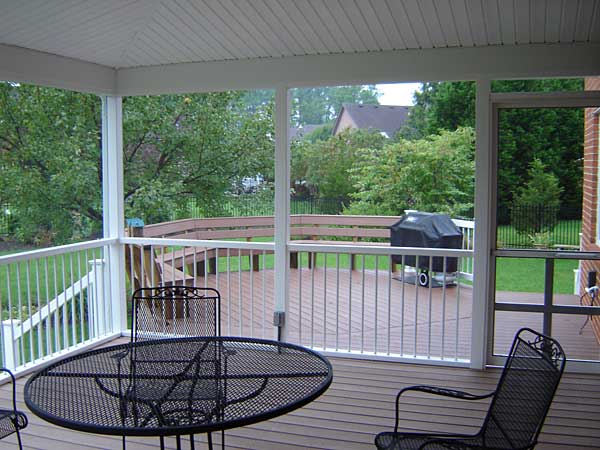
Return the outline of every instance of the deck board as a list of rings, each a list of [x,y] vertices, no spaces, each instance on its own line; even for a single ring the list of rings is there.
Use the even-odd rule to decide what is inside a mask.
[[[250,426],[227,431],[226,448],[233,450],[299,450],[303,449],[324,450],[372,450],[375,433],[392,428],[394,416],[394,399],[398,390],[408,385],[429,383],[477,392],[492,391],[499,375],[499,369],[478,370],[332,357],[331,361],[334,368],[334,383],[323,396],[305,407],[283,416]],[[565,374],[541,435],[539,449],[548,450],[586,449],[599,448],[600,436],[600,375]],[[407,396],[401,404],[402,428],[413,430],[472,431],[480,424],[486,408],[486,404],[416,394]],[[76,432],[52,425],[35,416],[25,408],[22,393],[27,377],[21,377],[17,383],[19,407],[29,413],[30,425],[22,432],[26,449],[48,450],[55,449],[121,449],[121,438]],[[129,438],[126,447],[133,450],[147,450],[158,447],[157,438]],[[9,385],[0,385],[0,402],[6,404],[10,398]],[[0,442],[0,449],[14,449],[14,436]],[[196,448],[203,449],[206,441],[204,436],[196,436]],[[175,448],[175,440],[167,439],[167,448]],[[214,439],[220,443],[218,433]]]

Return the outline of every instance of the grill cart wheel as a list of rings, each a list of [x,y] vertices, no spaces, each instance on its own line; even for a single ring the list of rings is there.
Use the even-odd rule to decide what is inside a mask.
[[[427,271],[421,271],[418,276],[418,281],[419,285],[423,287],[427,287],[429,284],[429,275]]]

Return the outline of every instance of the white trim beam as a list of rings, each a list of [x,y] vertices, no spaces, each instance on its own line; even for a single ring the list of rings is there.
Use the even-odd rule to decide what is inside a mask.
[[[316,85],[330,85],[407,82],[558,77],[576,77],[600,75],[600,44],[539,44],[518,46],[493,46],[469,48],[448,48],[417,50],[407,50],[346,54],[336,54],[241,60],[234,61],[176,64],[147,67],[119,69],[117,73],[117,93],[122,96],[271,88],[277,85],[284,84],[291,88]]]
[[[115,93],[116,79],[116,69],[91,63],[46,53],[8,45],[0,44],[0,80],[34,84],[83,92],[91,92],[100,95],[111,95]]]
[[[112,331],[121,332],[127,328],[127,321],[125,295],[125,274],[124,251],[120,241],[124,236],[123,153],[122,118],[122,97],[107,96],[102,98],[102,163],[103,171],[102,175],[103,209],[103,228],[104,238],[117,239],[117,242],[109,246],[108,254],[103,255],[108,265],[109,273],[104,291],[107,294],[112,307]]]
[[[276,90],[275,103],[275,181],[274,224],[275,284],[274,288],[275,296],[275,313],[289,311],[289,255],[287,249],[287,245],[290,238],[289,220],[290,214],[289,190],[290,182],[290,153],[288,141],[288,136],[290,109],[289,92],[287,86],[279,85]],[[281,328],[280,338],[284,341],[286,340],[286,328],[285,323]]]
[[[487,357],[488,318],[490,283],[492,236],[492,219],[493,197],[492,168],[495,163],[492,158],[491,151],[491,104],[490,100],[491,86],[490,80],[478,80],[476,84],[476,145],[475,168],[475,229],[473,286],[471,350],[471,367],[475,369],[484,369]]]

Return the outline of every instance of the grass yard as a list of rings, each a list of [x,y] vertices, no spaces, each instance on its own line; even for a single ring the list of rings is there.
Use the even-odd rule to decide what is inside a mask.
[[[529,292],[540,293],[544,291],[544,284],[545,262],[543,259],[524,258],[497,258],[496,289],[500,291]],[[574,274],[573,270],[578,268],[578,260],[555,260],[554,275],[554,293],[559,294],[572,294],[574,289]]]

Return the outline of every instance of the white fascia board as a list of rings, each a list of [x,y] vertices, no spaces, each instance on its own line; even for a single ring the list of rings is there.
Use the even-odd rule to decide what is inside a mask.
[[[101,95],[114,95],[116,83],[116,70],[109,67],[51,54],[8,45],[0,44],[0,80],[32,84],[59,88],[76,91],[95,93]]]
[[[256,59],[232,61],[176,64],[134,68],[122,68],[117,71],[117,94],[122,96],[271,88],[281,84],[293,87],[354,84],[492,79],[504,79],[593,76],[600,75],[600,44],[540,44],[519,46],[492,46],[472,48],[448,48],[417,50],[405,50],[365,53],[339,54]]]

